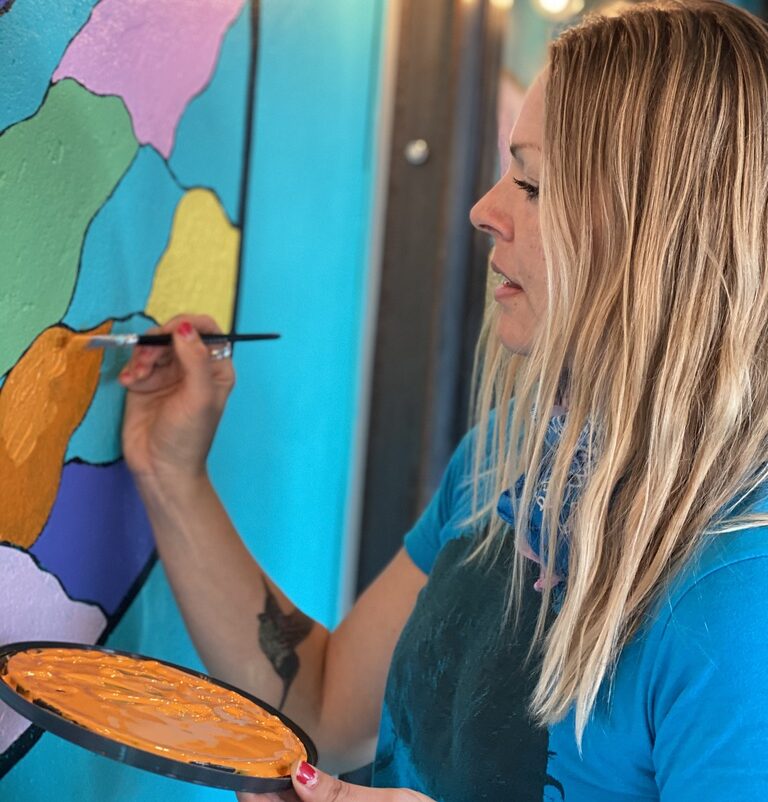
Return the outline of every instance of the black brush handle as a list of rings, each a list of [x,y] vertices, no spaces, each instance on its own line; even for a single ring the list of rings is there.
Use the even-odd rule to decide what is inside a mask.
[[[227,342],[231,343],[261,340],[272,340],[280,338],[280,334],[272,333],[228,334],[222,333],[204,333],[199,335],[203,342],[213,344]],[[137,345],[156,346],[170,345],[173,337],[168,333],[162,334],[144,334],[139,336]]]

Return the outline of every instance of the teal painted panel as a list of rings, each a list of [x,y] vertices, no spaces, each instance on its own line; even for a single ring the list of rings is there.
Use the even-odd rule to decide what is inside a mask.
[[[268,571],[299,606],[328,625],[336,622],[342,549],[352,449],[365,293],[372,190],[373,130],[383,3],[276,1],[262,3],[254,157],[244,245],[246,254],[241,289],[238,329],[282,332],[281,341],[239,347],[236,352],[237,384],[212,456],[219,489],[243,537]]]
[[[0,133],[9,126],[35,113],[42,102],[54,71],[69,42],[87,20],[96,0],[72,0],[66,3],[59,0],[16,0],[12,9],[8,10],[0,26],[0,73],[3,77],[3,102],[0,106]]]
[[[180,122],[176,133],[175,144],[169,162],[170,168],[184,187],[203,186],[210,188],[217,194],[230,219],[239,225],[239,208],[243,144],[242,133],[244,129],[246,108],[243,100],[247,95],[247,72],[241,66],[248,63],[251,49],[251,9],[249,3],[244,8],[224,39],[216,71],[210,83],[202,93],[191,101]],[[204,159],[199,158],[201,153],[206,154]],[[220,112],[226,108],[226,115]]]
[[[184,193],[172,176],[167,164],[151,146],[141,147],[133,162],[110,197],[98,212],[88,228],[82,252],[77,283],[69,307],[63,320],[66,325],[79,330],[95,327],[105,320],[105,310],[113,319],[144,311],[150,293],[156,267],[169,241],[175,210]],[[147,202],[148,187],[152,188],[151,203]]]

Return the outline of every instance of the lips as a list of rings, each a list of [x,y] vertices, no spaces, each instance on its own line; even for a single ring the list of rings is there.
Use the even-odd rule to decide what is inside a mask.
[[[514,280],[499,268],[496,264],[492,262],[491,265],[492,270],[502,278],[504,279],[504,284],[513,288],[522,289],[522,287],[519,283]]]

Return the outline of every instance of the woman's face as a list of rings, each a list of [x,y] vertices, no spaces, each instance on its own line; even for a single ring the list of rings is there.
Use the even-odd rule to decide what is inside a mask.
[[[500,307],[498,334],[502,343],[509,351],[522,354],[528,353],[532,339],[546,312],[547,294],[545,264],[540,232],[538,194],[544,115],[544,90],[546,74],[542,72],[528,90],[517,121],[510,136],[511,163],[506,173],[471,209],[470,218],[475,227],[490,234],[494,242],[491,265],[499,280],[494,296]]]

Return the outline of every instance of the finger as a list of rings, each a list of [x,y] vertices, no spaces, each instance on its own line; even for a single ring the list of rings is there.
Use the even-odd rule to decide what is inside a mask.
[[[294,766],[292,773],[292,779],[295,791],[300,800],[319,802],[340,802],[344,800],[351,802],[366,802],[377,792],[345,783],[319,770],[305,761],[301,761]],[[367,792],[368,796],[359,796],[358,791]]]
[[[232,358],[212,359],[212,350],[222,348],[221,344],[213,345],[204,343],[208,360],[205,372],[198,375],[207,377],[204,380],[212,379],[217,388],[219,396],[223,392],[224,398],[234,385],[235,377]],[[223,332],[212,317],[204,315],[185,315],[179,317],[180,322],[174,331],[186,330],[186,325],[191,325],[199,340],[199,334],[219,334]],[[196,353],[202,362],[203,352],[196,348]]]
[[[124,371],[132,371],[140,361],[144,360],[148,354],[146,353],[148,349],[144,346],[137,345],[130,350],[129,357],[122,369]],[[142,334],[151,334],[160,333],[160,326],[154,326],[145,330]]]
[[[140,366],[136,368],[131,372],[125,369],[118,377],[121,384],[129,391],[139,393],[155,393],[159,391],[169,389],[179,384],[183,378],[183,372],[178,360],[174,361],[165,367],[144,368]]]
[[[407,789],[374,789],[343,782],[319,770],[305,761],[301,761],[294,766],[292,772],[293,786],[301,802],[433,802],[429,798],[415,791]]]
[[[212,317],[207,315],[197,315],[185,314],[172,319],[176,324],[174,330],[177,330],[186,323],[190,324],[198,334],[219,334],[223,333],[220,327]],[[234,384],[234,370],[231,358],[217,360],[211,360],[210,369],[210,375],[219,387],[224,387],[226,393]],[[220,348],[222,345],[206,345],[210,355],[212,348]]]
[[[139,345],[134,347],[130,358],[124,368],[131,372],[141,365],[152,368],[156,365],[162,366],[171,362],[173,358],[173,350],[171,346],[147,346]],[[222,333],[221,329],[213,318],[208,315],[181,314],[175,316],[162,325],[150,327],[143,334],[161,334],[166,333],[171,334],[185,321],[190,323],[200,333]]]
[[[146,347],[145,351],[153,353],[144,354],[139,346],[136,353],[123,368],[118,377],[121,384],[128,389],[140,392],[154,392],[159,389],[175,384],[182,378],[182,372],[179,360],[175,357],[173,347]]]
[[[197,332],[204,333],[223,333],[220,327],[214,319],[210,315],[188,314],[182,314],[173,317],[158,329],[164,333],[171,333],[177,329],[185,321],[190,323]]]
[[[177,315],[161,326],[150,329],[146,333],[169,333],[175,338],[171,346],[136,346],[131,358],[124,367],[119,377],[122,384],[129,389],[145,392],[153,392],[162,387],[177,382],[182,374],[189,374],[191,383],[201,387],[208,386],[211,378],[226,394],[234,384],[234,370],[231,359],[210,360],[210,351],[196,333],[222,333],[216,321],[209,315]],[[171,366],[178,362],[182,363],[183,369],[174,369],[169,374],[155,377],[156,370]],[[176,333],[181,331],[187,332],[186,342],[189,347],[184,349],[184,340],[180,343]],[[203,366],[203,351],[197,343],[199,339],[211,365]],[[181,359],[180,348],[186,356],[186,363]]]
[[[214,376],[212,361],[208,349],[189,319],[184,319],[173,332],[173,345],[184,375],[184,379],[202,403],[210,399]]]
[[[237,792],[236,795],[238,802],[298,802],[298,798],[292,790],[284,792],[275,792],[260,794],[241,792]]]
[[[142,369],[148,374],[154,367],[163,367],[171,363],[174,358],[173,350],[172,346],[140,346],[135,346],[129,362],[124,366],[124,370],[132,372],[136,372]]]

